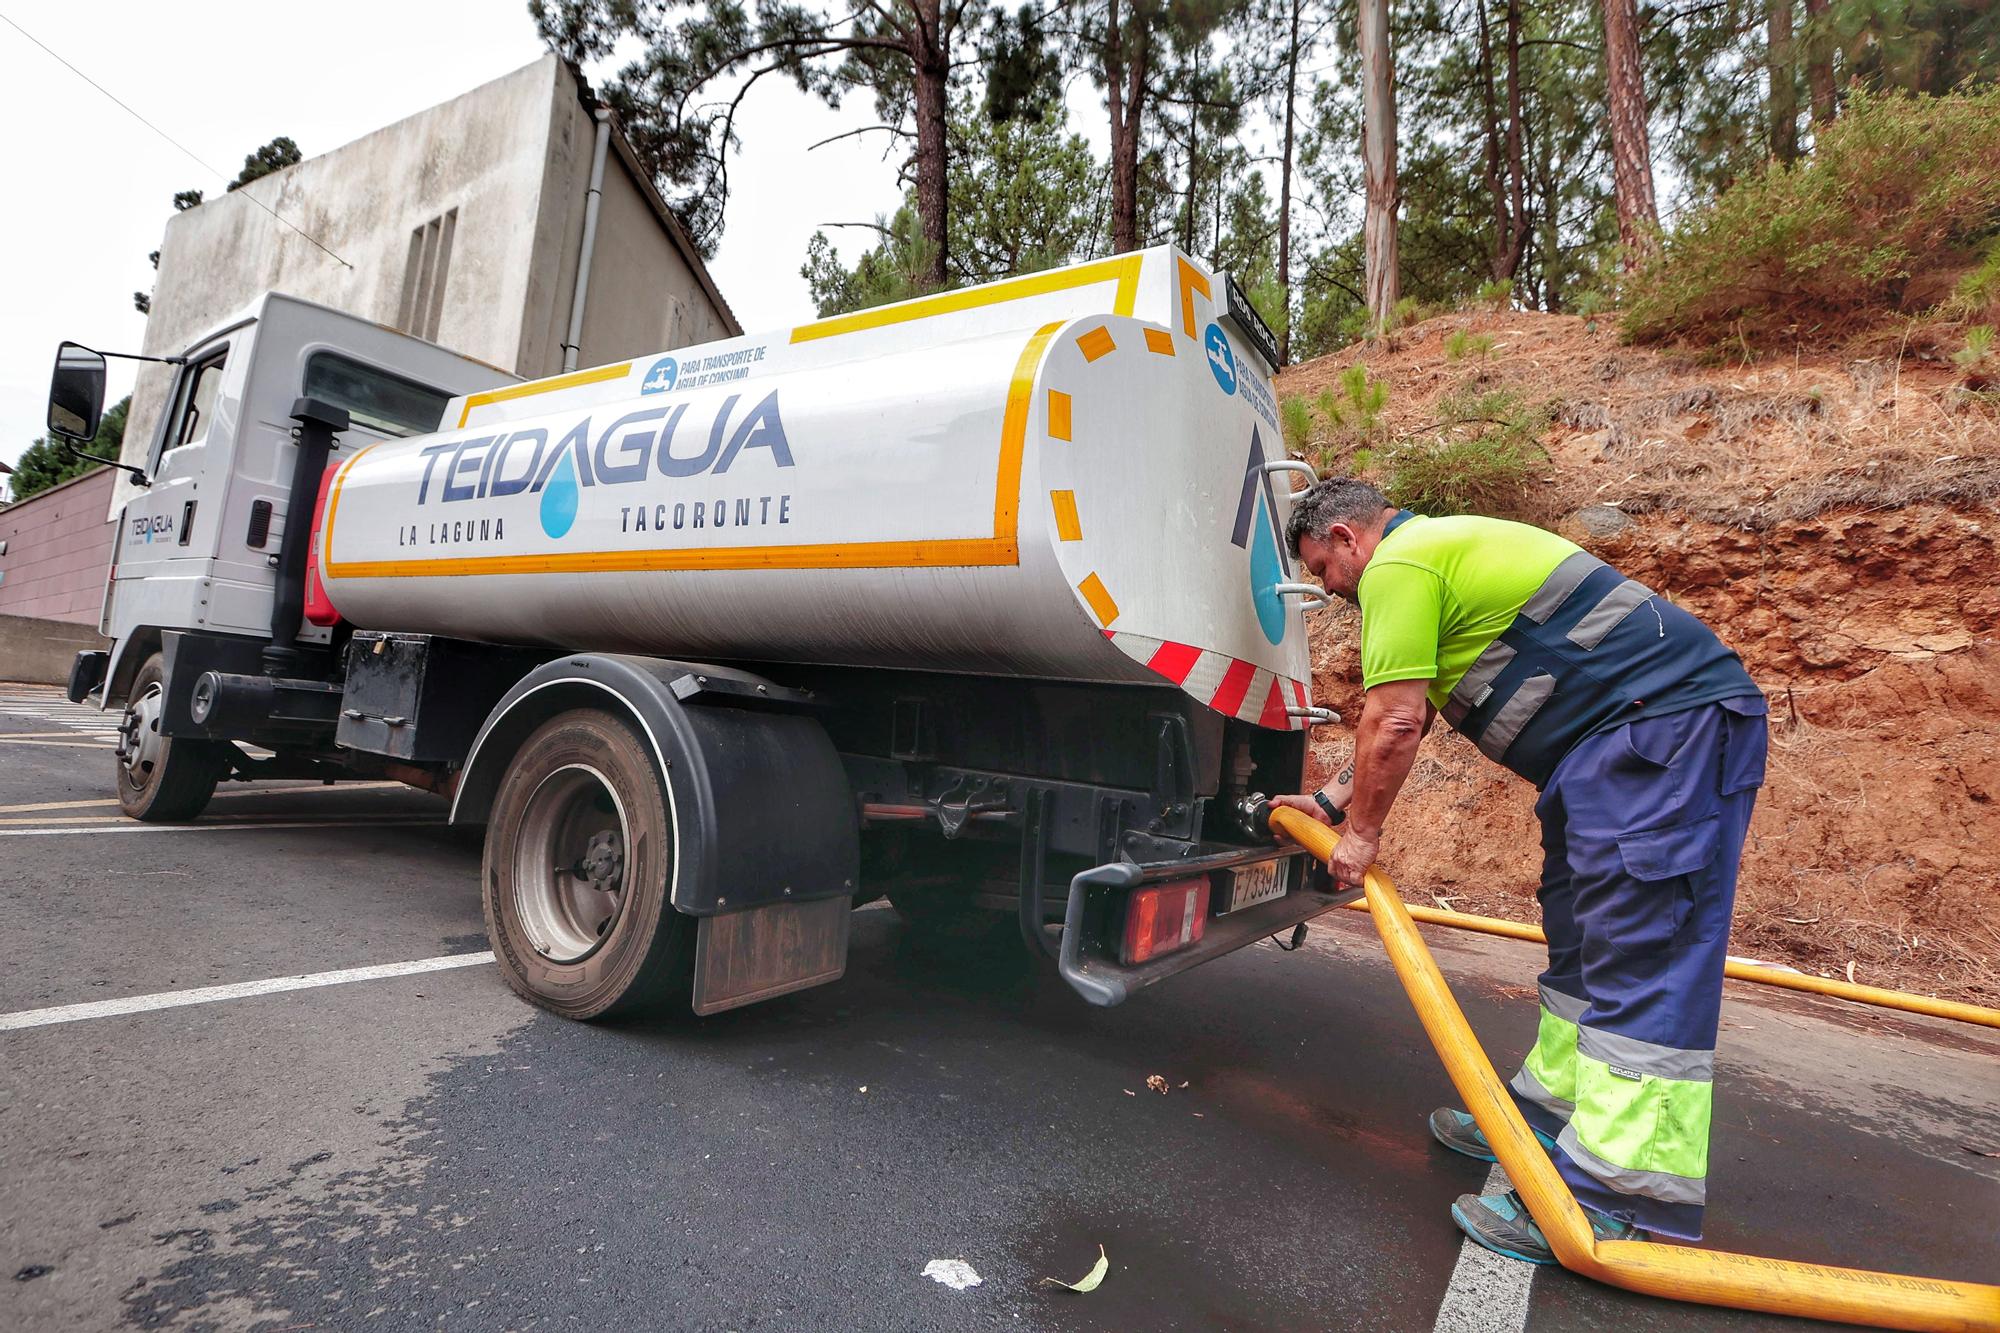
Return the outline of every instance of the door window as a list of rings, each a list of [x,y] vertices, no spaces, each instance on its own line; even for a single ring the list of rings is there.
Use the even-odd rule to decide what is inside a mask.
[[[205,440],[218,396],[221,377],[226,357],[225,349],[187,367],[183,383],[184,387],[179,403],[178,414],[166,439],[166,452]]]

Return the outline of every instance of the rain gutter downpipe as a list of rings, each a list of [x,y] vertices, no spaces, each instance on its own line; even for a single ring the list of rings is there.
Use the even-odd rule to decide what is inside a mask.
[[[577,368],[589,280],[591,272],[610,132],[610,112],[600,104],[594,111],[596,130],[592,165],[586,197],[582,239],[578,260],[567,336],[563,346],[562,371],[567,372]]]

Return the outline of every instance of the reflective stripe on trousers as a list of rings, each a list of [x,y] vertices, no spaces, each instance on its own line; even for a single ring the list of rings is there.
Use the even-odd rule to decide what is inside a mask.
[[[1728,701],[1635,722],[1584,740],[1560,763],[1539,804],[1545,855],[1541,899],[1551,961],[1541,980],[1542,1009],[1537,1041],[1510,1085],[1526,1119],[1556,1141],[1555,1162],[1583,1205],[1657,1233],[1692,1240],[1701,1236],[1722,973],[1738,863],[1764,761],[1767,733],[1758,700]]]

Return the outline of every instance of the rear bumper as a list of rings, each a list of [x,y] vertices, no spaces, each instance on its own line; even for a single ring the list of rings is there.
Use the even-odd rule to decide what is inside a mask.
[[[1150,880],[1170,879],[1187,873],[1186,864],[1144,865],[1117,861],[1081,872],[1071,882],[1058,958],[1060,974],[1081,996],[1094,1005],[1108,1007],[1121,1003],[1131,992],[1284,931],[1362,896],[1360,889],[1332,892],[1305,885],[1275,900],[1228,914],[1209,918],[1201,941],[1131,968],[1083,951],[1085,910],[1092,889],[1126,891]]]

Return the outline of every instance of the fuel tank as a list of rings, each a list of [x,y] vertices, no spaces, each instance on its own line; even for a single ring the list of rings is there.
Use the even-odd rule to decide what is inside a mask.
[[[1310,703],[1303,589],[1283,540],[1291,480],[1255,318],[1231,307],[1226,280],[1168,246],[851,315],[466,396],[451,403],[442,433],[365,448],[335,474],[319,521],[318,570],[332,607],[360,628],[709,659],[867,665],[1106,682],[1172,682],[1218,711],[1272,728],[1298,728]]]

